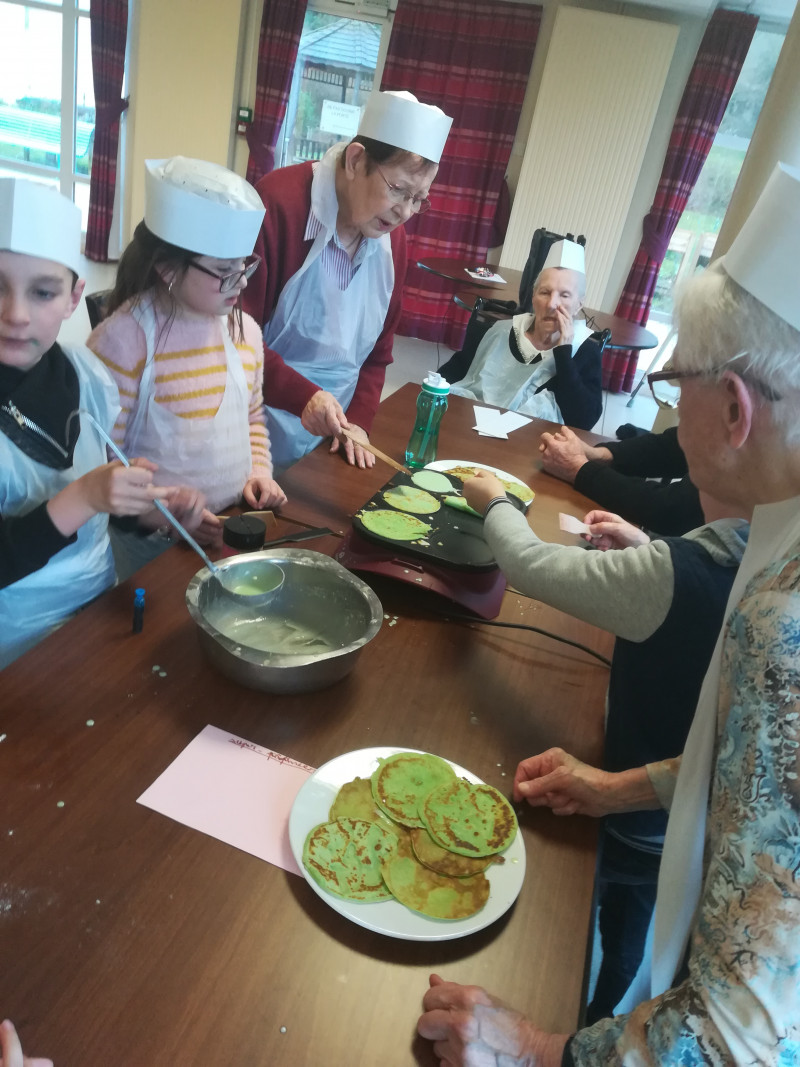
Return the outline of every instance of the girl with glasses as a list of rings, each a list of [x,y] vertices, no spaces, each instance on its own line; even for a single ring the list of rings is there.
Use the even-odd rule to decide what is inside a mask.
[[[145,216],[120,260],[116,283],[107,304],[109,315],[92,333],[87,343],[107,367],[119,386],[122,409],[113,436],[126,453],[145,456],[158,464],[157,481],[202,492],[203,502],[187,491],[184,519],[200,543],[213,546],[221,536],[221,521],[216,514],[242,498],[255,509],[280,506],[287,498],[273,478],[271,454],[263,407],[263,343],[258,325],[242,311],[241,296],[260,261],[251,254],[264,211],[255,190],[236,174],[212,163],[176,157],[147,163]],[[163,535],[140,524],[133,529],[112,531],[119,576],[125,578],[168,546]]]

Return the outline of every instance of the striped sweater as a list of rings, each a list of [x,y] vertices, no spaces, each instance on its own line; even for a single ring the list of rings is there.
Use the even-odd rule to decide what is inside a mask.
[[[216,414],[225,391],[227,374],[225,352],[217,319],[174,319],[168,330],[162,330],[165,321],[157,311],[157,350],[155,355],[154,402],[164,405],[171,413],[185,418],[210,419]],[[145,334],[130,312],[129,302],[98,325],[87,340],[88,346],[106,366],[118,385],[122,410],[113,430],[114,440],[123,447],[129,422],[139,399],[139,386],[147,355]],[[263,406],[263,340],[258,326],[250,316],[244,315],[244,338],[235,345],[241,356],[249,394],[249,427],[252,461],[251,475],[272,476],[272,465]]]

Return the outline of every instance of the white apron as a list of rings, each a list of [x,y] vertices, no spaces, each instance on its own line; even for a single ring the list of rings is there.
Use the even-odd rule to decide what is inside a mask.
[[[97,514],[77,530],[77,540],[56,553],[44,566],[0,591],[0,668],[4,667],[43,638],[77,610],[114,584],[114,567],[107,531],[109,517],[105,514]],[[96,467],[107,464],[106,445],[87,418],[81,417],[81,426],[71,468],[58,471],[32,460],[0,433],[0,512],[7,518],[26,513]],[[120,410],[116,385],[97,358],[86,347],[61,347],[77,370],[80,386],[80,407],[91,413],[110,433]]]
[[[518,326],[518,343],[524,355],[528,349],[532,357],[536,351],[523,333],[533,320],[532,314],[515,316],[510,322],[499,322],[489,330],[481,342],[468,372],[464,379],[450,387],[453,393],[470,399],[554,422],[563,422],[562,416],[554,395],[549,389],[536,392],[556,375],[555,357],[552,351],[543,352],[538,362],[519,363],[509,350],[509,331]],[[574,322],[572,357],[592,332],[582,321]]]
[[[129,458],[144,456],[159,465],[153,481],[159,485],[186,485],[205,492],[208,509],[216,513],[238,499],[252,467],[249,427],[249,393],[240,355],[229,334],[226,317],[218,320],[227,362],[226,386],[218,411],[212,419],[184,418],[171,412],[155,400],[154,392],[156,335],[157,325],[152,303],[148,299],[131,308],[131,313],[144,332],[147,345],[147,356],[139,387],[139,398],[126,430],[124,449]]]
[[[282,357],[287,364],[321,388],[331,393],[346,410],[354,394],[360,369],[372,350],[383,328],[394,286],[394,269],[389,235],[367,240],[366,254],[348,287],[343,291],[325,269],[320,259],[324,247],[335,234],[335,210],[318,210],[317,205],[323,197],[330,208],[330,194],[333,189],[335,207],[334,172],[341,146],[334,146],[316,166],[312,183],[312,205],[322,225],[301,268],[289,280],[280,295],[276,308],[264,329],[265,343]],[[309,434],[302,426],[299,418],[283,410],[267,405],[266,412],[272,458],[276,469],[283,470],[318,445],[323,438]]]

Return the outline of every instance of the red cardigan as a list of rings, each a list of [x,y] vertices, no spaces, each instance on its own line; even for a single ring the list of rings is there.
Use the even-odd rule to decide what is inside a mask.
[[[301,267],[313,242],[304,238],[311,202],[312,162],[277,169],[263,177],[255,186],[267,210],[254,251],[263,261],[243,292],[243,308],[263,327],[272,315],[284,286]],[[346,413],[349,421],[369,431],[379,403],[387,365],[392,362],[393,336],[400,316],[402,291],[407,267],[406,240],[403,227],[397,227],[390,235],[395,275],[394,287],[384,325],[374,347],[361,367],[354,395]],[[310,398],[321,388],[287,365],[279,354],[265,346],[264,371],[264,395],[266,403],[299,416]]]

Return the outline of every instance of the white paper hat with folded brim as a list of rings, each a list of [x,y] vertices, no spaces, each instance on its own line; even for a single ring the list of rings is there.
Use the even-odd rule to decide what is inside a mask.
[[[28,255],[61,264],[79,276],[81,267],[80,253],[81,243],[81,213],[77,205],[53,188],[42,183],[19,177],[1,177],[0,182],[0,249]]]
[[[800,244],[800,169],[778,162],[751,212],[728,250],[721,258],[720,263],[731,278],[795,329],[800,330],[800,272],[797,265],[798,248]]]
[[[264,206],[256,190],[240,176],[218,164],[179,156],[171,158],[145,161],[146,171],[144,220],[148,229],[163,240],[192,253],[225,259],[247,257],[253,250],[265,212]]]
[[[438,107],[422,103],[411,93],[404,91],[373,91],[369,97],[358,127],[358,134],[418,155],[435,163],[439,163],[453,120]]]
[[[565,239],[552,243],[541,271],[552,268],[570,269],[585,276],[585,256],[584,247],[575,242]]]

